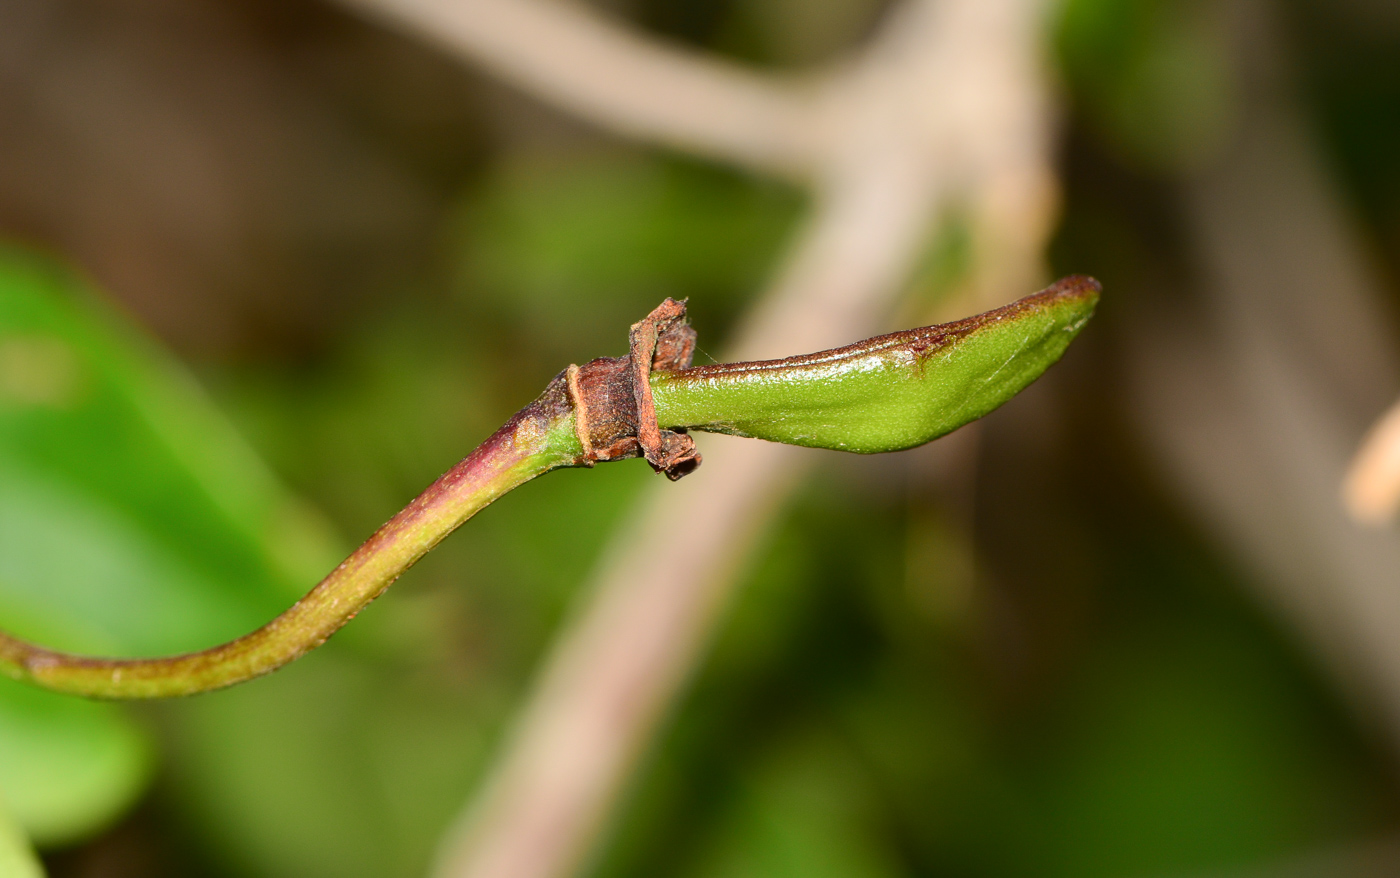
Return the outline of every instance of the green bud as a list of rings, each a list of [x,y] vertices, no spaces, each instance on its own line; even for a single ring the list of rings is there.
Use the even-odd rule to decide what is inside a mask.
[[[1057,360],[1093,314],[1101,287],[1094,279],[1076,276],[1063,279],[1045,290],[1007,306],[957,322],[892,333],[833,350],[780,360],[700,366],[673,372],[654,372],[650,378],[659,425],[750,437],[789,444],[865,453],[896,451],[926,443],[992,411],[1035,380]]]

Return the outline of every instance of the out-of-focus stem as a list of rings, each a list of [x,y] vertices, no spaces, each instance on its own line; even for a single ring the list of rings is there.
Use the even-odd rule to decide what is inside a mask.
[[[1196,507],[1214,536],[1242,564],[1241,581],[1304,638],[1366,723],[1385,722],[1391,746],[1400,746],[1400,592],[1395,588],[1400,548],[1396,533],[1358,528],[1339,505],[1337,494],[1362,425],[1396,395],[1397,351],[1386,330],[1384,295],[1367,261],[1293,78],[1282,4],[1241,0],[1220,5],[1233,26],[1226,54],[1238,65],[1235,86],[1241,112],[1233,135],[1215,160],[1194,170],[1181,184],[1181,215],[1196,247],[1200,274],[1191,280],[1207,294],[1172,298],[1159,310],[1128,311],[1140,323],[1127,347],[1129,398],[1142,419],[1141,433],[1161,456],[1168,482]]]
[[[323,643],[441,540],[485,506],[519,485],[555,468],[577,464],[583,451],[574,431],[574,413],[563,378],[557,378],[540,398],[519,412],[471,454],[446,473],[380,529],[295,605],[260,629],[238,639],[197,653],[154,659],[95,658],[46,649],[0,632],[0,673],[57,691],[94,697],[129,699],[180,696],[226,687],[276,670]]]
[[[622,133],[782,175],[801,175],[816,162],[810,103],[802,90],[739,66],[656,41],[611,22],[579,4],[554,0],[341,0],[347,4],[416,32],[433,42],[469,56],[496,75],[585,118]]]

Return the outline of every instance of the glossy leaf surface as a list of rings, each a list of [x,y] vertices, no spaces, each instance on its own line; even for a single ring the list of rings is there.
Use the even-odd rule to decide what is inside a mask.
[[[926,443],[992,411],[1029,384],[1058,359],[1092,315],[1100,293],[1097,281],[1071,276],[1044,291],[997,310],[952,323],[889,334],[830,351],[774,361],[706,366],[651,376],[656,409],[660,425],[759,438],[782,443],[866,453],[894,451]]]

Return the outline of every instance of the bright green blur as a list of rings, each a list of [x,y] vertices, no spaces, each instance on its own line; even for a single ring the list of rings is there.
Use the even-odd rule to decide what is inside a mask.
[[[910,344],[879,344],[799,365],[759,364],[757,368],[729,371],[696,370],[651,376],[658,422],[664,427],[684,426],[698,430],[754,437],[782,443],[866,453],[894,451],[924,444],[994,410],[1036,379],[1057,360],[1092,315],[1099,294],[1089,289],[1079,296],[1065,297],[978,328],[917,353]]]
[[[7,878],[43,878],[44,872],[21,828],[14,823],[6,814],[0,813],[0,876]]]

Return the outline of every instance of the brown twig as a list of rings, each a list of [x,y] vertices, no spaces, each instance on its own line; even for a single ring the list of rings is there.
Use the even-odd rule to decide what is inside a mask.
[[[557,106],[616,132],[743,165],[764,172],[802,176],[817,164],[806,90],[678,47],[667,46],[608,21],[580,5],[556,0],[341,0],[375,17],[411,30]]]
[[[1364,715],[1388,723],[1390,740],[1400,743],[1400,591],[1395,588],[1400,562],[1400,541],[1393,532],[1360,529],[1341,509],[1336,496],[1363,423],[1396,394],[1397,350],[1385,333],[1380,291],[1350,230],[1349,219],[1282,59],[1286,49],[1272,4],[1237,0],[1226,8],[1238,19],[1231,56],[1239,62],[1242,112],[1236,136],[1217,160],[1182,183],[1181,200],[1210,294],[1199,307],[1177,292],[1165,313],[1144,315],[1129,354],[1134,373],[1130,396],[1144,423],[1144,432],[1170,473],[1170,481],[1210,524],[1212,533],[1241,561],[1262,603],[1296,629]]]

